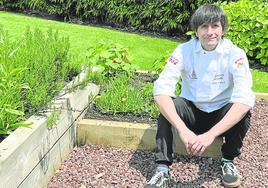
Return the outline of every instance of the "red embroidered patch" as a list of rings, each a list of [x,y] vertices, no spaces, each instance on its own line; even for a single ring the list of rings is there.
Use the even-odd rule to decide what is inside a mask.
[[[242,67],[243,63],[245,59],[246,58],[242,57],[238,59],[235,61],[235,63],[238,68]]]
[[[168,63],[169,62],[175,65],[178,63],[178,60],[172,56],[171,55],[168,59]]]

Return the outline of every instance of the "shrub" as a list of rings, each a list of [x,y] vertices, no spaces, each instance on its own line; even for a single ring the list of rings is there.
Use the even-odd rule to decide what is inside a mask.
[[[47,104],[62,87],[64,83],[69,78],[70,74],[74,75],[77,68],[72,68],[73,65],[68,61],[68,57],[69,43],[68,38],[60,37],[57,32],[50,30],[45,34],[37,29],[33,31],[28,29],[22,39],[18,39],[17,41],[10,41],[7,32],[0,28],[0,96],[0,134],[8,134],[19,126],[26,126],[19,121],[23,119],[24,115],[31,115],[47,105]]]
[[[212,0],[171,0],[167,1],[159,0],[112,0],[114,1],[106,0],[75,0],[77,1],[69,0],[30,0],[26,1],[12,0],[2,0],[5,7],[8,7],[20,9],[31,9],[37,11],[45,12],[51,14],[56,14],[61,16],[68,20],[76,19],[91,23],[110,25],[114,27],[125,28],[136,31],[138,30],[160,33],[171,36],[174,35],[180,36],[185,34],[185,32],[189,30],[189,23],[190,17],[195,9],[201,4],[215,2]]]
[[[251,60],[258,60],[261,64],[266,65],[268,62],[268,11],[267,13],[268,7],[268,2],[265,0],[258,0],[254,1],[248,0],[241,0],[237,2],[230,2],[229,4],[225,3],[219,4],[223,8],[227,15],[229,20],[229,30],[227,33],[227,37],[231,39],[237,45],[244,49]]]
[[[26,83],[20,83],[22,82],[16,78],[20,76],[25,72],[26,68],[13,68],[9,61],[9,59],[15,56],[17,49],[12,47],[13,43],[8,39],[8,34],[4,30],[0,29],[0,63],[1,61],[0,68],[0,106],[0,134],[9,134],[19,126],[24,125],[17,120],[24,115],[24,107],[21,94],[23,90],[30,89]]]
[[[52,98],[62,87],[65,80],[71,68],[68,64],[68,59],[67,55],[69,48],[69,39],[64,37],[60,37],[56,30],[55,32],[50,29],[46,34],[37,29],[32,32],[29,28],[25,34],[13,59],[12,60],[13,67],[22,67],[27,69],[21,78],[22,82],[28,83],[31,90],[24,93],[25,106],[25,110],[31,113],[38,111],[40,108],[45,106]]]
[[[29,89],[28,85],[26,84],[21,84],[15,79],[17,76],[22,74],[24,70],[19,68],[10,70],[11,69],[7,66],[2,64],[0,64],[0,96],[1,94],[0,103],[0,135],[3,134],[9,134],[18,127],[21,126],[28,125],[22,123],[17,120],[24,115],[24,107],[23,102],[21,99],[21,93],[23,89]]]
[[[97,75],[93,72],[92,74],[95,78],[99,76],[99,78],[101,73],[103,79],[106,78],[110,78],[115,76],[123,72],[128,74],[132,74],[136,69],[137,71],[138,66],[131,63],[128,58],[128,54],[127,49],[118,44],[115,44],[111,42],[107,41],[100,41],[96,46],[90,47],[88,52],[87,59],[90,66],[91,67],[96,70]]]

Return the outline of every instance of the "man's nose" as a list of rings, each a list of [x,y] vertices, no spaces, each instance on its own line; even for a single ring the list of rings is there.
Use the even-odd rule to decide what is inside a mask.
[[[213,28],[209,25],[207,28],[207,35],[209,35],[213,34]]]

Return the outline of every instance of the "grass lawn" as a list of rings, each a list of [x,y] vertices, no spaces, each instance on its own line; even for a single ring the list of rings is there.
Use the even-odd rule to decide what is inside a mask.
[[[45,31],[51,28],[59,31],[59,34],[69,37],[71,45],[71,53],[75,54],[76,56],[83,57],[86,55],[88,47],[93,46],[101,40],[108,40],[120,44],[128,49],[129,55],[129,59],[134,63],[139,65],[141,69],[148,69],[153,62],[158,58],[162,56],[167,51],[173,51],[174,49],[179,43],[178,41],[172,41],[167,39],[163,39],[141,35],[133,34],[125,32],[121,32],[114,30],[82,25],[72,24],[48,20],[32,17],[27,16],[20,14],[11,13],[0,11],[0,23],[8,32],[11,37],[18,38],[26,29],[28,25],[31,28],[38,28]]]
[[[256,92],[263,92],[268,93],[268,73],[266,72],[262,72],[257,70],[253,70],[252,72],[253,80],[253,90]]]
[[[70,40],[71,46],[70,52],[82,60],[87,53],[88,47],[93,46],[101,40],[108,40],[120,44],[128,49],[129,55],[129,59],[135,64],[139,65],[140,69],[148,70],[153,62],[164,55],[166,51],[172,52],[181,41],[176,41],[141,35],[118,31],[109,29],[65,23],[27,16],[20,14],[11,13],[0,11],[0,24],[9,34],[14,40],[21,36],[28,26],[32,28],[38,28],[45,31],[51,28],[58,30],[61,35],[68,36]],[[268,73],[261,72],[256,70],[252,71],[254,83],[254,92],[264,92],[268,93]]]

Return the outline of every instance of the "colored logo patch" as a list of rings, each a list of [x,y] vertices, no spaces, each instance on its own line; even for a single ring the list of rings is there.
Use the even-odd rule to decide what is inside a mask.
[[[239,68],[243,66],[245,58],[243,57],[240,58],[235,61],[236,66]]]
[[[168,63],[169,62],[175,65],[178,63],[178,60],[172,56],[171,55],[168,59]]]

